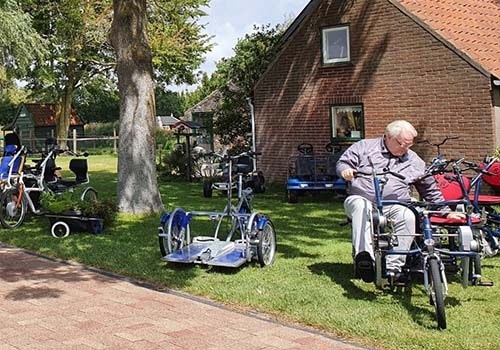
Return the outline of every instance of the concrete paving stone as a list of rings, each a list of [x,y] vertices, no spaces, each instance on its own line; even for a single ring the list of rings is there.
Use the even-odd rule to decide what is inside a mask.
[[[256,313],[245,313],[234,311],[223,305],[184,293],[165,289],[157,290],[142,283],[84,266],[44,257],[19,249],[8,247],[0,243],[0,333],[0,350],[24,349],[79,350],[122,349],[215,350],[235,349],[242,350],[299,350],[342,349],[356,350],[367,349],[307,328],[275,322],[271,317]]]

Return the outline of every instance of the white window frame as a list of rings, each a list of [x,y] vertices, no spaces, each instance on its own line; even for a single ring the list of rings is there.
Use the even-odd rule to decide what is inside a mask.
[[[340,26],[325,28],[322,29],[322,55],[324,64],[329,64],[343,62],[350,62],[350,37],[349,26],[345,25],[346,26]],[[336,34],[340,32],[345,32],[345,40],[346,46],[340,46],[342,53],[343,54],[335,56],[333,53],[335,47],[332,47],[328,44],[329,34]],[[345,50],[346,54],[343,53],[343,50]]]

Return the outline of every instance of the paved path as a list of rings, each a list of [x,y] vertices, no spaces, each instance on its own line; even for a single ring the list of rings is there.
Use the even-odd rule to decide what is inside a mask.
[[[258,316],[235,312],[211,302],[172,291],[159,291],[143,286],[121,277],[79,265],[45,258],[23,250],[4,246],[0,242],[0,350],[13,349],[121,349],[166,349],[170,350],[187,349],[192,350],[253,349],[305,349],[309,350],[324,349],[347,349],[358,350],[362,348],[319,333],[274,322]]]

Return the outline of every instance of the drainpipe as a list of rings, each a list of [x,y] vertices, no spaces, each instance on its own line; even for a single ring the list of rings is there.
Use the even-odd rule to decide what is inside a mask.
[[[250,97],[247,97],[247,101],[250,109],[251,118],[251,122],[252,142],[252,149],[251,147],[252,152],[256,152],[255,126],[255,122],[254,107]],[[256,158],[254,155],[253,160],[253,168],[255,172],[257,168],[256,160]]]

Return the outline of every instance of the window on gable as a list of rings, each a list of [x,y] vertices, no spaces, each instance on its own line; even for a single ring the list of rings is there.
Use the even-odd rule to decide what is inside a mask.
[[[350,51],[349,26],[339,26],[337,27],[331,27],[322,29],[322,48],[323,64],[329,64],[341,62],[350,62]]]
[[[331,107],[331,115],[332,137],[333,141],[356,141],[362,139],[364,136],[364,114],[362,105],[335,105]]]

